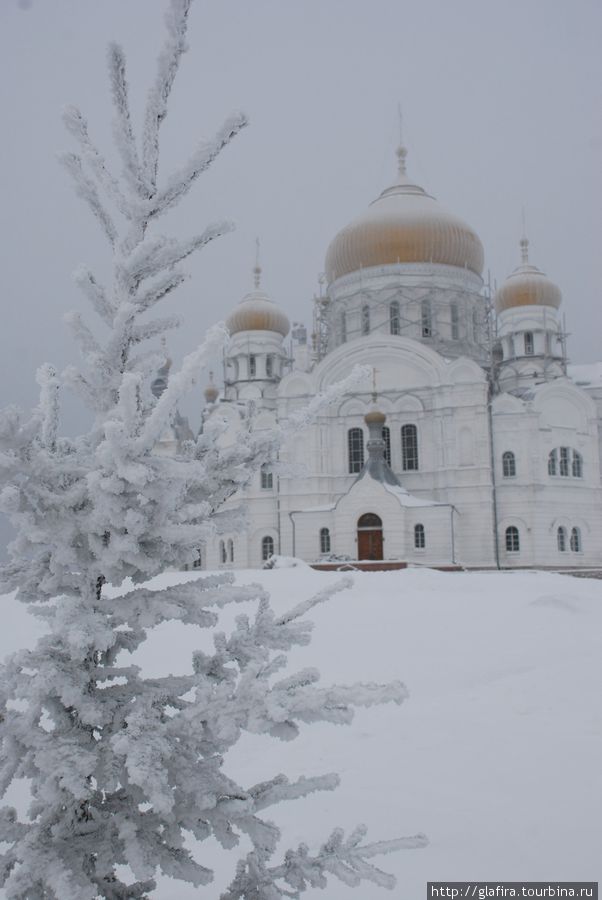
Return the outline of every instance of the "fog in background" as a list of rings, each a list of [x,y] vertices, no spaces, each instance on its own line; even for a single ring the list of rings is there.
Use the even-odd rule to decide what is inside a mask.
[[[311,326],[312,300],[330,240],[395,178],[399,130],[396,107],[401,103],[409,175],[475,228],[485,247],[486,267],[499,282],[519,263],[521,208],[525,206],[532,260],[562,287],[572,363],[601,360],[602,208],[602,7],[597,0],[454,0],[302,0],[195,0],[190,17],[189,42],[164,129],[163,174],[184,161],[200,137],[210,136],[227,114],[242,107],[252,122],[199,181],[184,203],[157,224],[165,234],[196,234],[214,219],[233,218],[238,228],[187,262],[192,278],[161,310],[181,314],[185,327],[171,336],[169,349],[176,362],[201,339],[207,326],[224,317],[251,287],[256,235],[260,237],[264,287],[293,319]],[[0,156],[2,255],[1,403],[35,404],[35,369],[46,360],[61,368],[78,357],[62,315],[70,309],[89,310],[70,279],[74,267],[85,261],[102,277],[110,260],[103,236],[56,160],[56,151],[75,149],[60,120],[60,110],[67,102],[79,105],[89,119],[91,133],[111,161],[111,118],[105,58],[107,41],[115,38],[127,49],[132,105],[138,122],[162,40],[165,0],[0,0],[1,141]],[[70,400],[65,410],[65,431],[86,425],[82,408]],[[197,427],[201,390],[184,409]]]

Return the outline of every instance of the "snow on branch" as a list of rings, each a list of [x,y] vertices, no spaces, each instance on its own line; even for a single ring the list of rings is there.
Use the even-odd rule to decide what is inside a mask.
[[[167,388],[161,396],[148,419],[137,443],[137,449],[139,453],[148,452],[160,438],[165,422],[176,408],[179,401],[197,381],[200,373],[205,367],[207,363],[223,345],[226,338],[227,333],[223,325],[216,325],[209,330],[202,345],[197,350],[186,356],[179,371],[170,378]]]
[[[149,185],[145,182],[142,173],[131,122],[126,74],[126,60],[122,47],[113,41],[108,49],[109,76],[115,114],[113,128],[116,146],[122,158],[125,176],[134,192],[146,201],[149,197]]]
[[[117,237],[117,230],[112,218],[100,200],[96,187],[83,170],[81,158],[74,153],[65,153],[58,157],[73,179],[75,186],[76,194],[86,202],[100,225],[111,246],[115,245]]]
[[[63,110],[63,121],[70,134],[76,139],[80,146],[82,155],[82,160],[88,164],[99,184],[103,186],[109,196],[116,204],[121,213],[128,218],[132,218],[133,212],[132,207],[121,190],[118,181],[108,170],[104,159],[90,138],[87,123],[82,113],[77,107],[69,106]]]
[[[131,291],[137,290],[140,283],[145,279],[157,275],[164,270],[174,266],[211,241],[233,230],[232,223],[226,221],[210,225],[201,234],[185,240],[168,239],[163,237],[148,239],[139,245],[122,265],[121,269],[123,276]]]
[[[143,134],[143,148],[142,153],[144,176],[153,193],[156,189],[159,152],[159,131],[167,113],[167,104],[180,63],[182,54],[187,50],[186,33],[191,0],[172,0],[165,18],[167,33],[166,41],[158,59],[158,69],[155,82],[149,93],[146,110]]]
[[[245,114],[241,112],[230,117],[226,120],[212,141],[202,143],[185,166],[169,178],[166,186],[156,197],[156,214],[165,212],[183,198],[188,192],[200,174],[205,171],[219,154],[242,129],[248,125],[248,120]]]
[[[73,274],[74,281],[85,295],[97,313],[107,325],[112,326],[116,310],[112,303],[108,299],[104,289],[96,280],[88,268],[82,265]]]

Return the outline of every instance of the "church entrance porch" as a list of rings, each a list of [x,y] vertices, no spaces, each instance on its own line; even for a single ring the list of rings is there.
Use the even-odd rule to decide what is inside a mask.
[[[383,560],[383,538],[382,521],[379,516],[373,513],[366,513],[359,518],[357,525],[358,560],[363,560],[378,561]]]

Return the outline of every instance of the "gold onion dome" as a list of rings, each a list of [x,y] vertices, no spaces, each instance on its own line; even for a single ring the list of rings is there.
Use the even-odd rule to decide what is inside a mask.
[[[521,253],[521,264],[505,281],[496,293],[495,298],[495,304],[498,314],[508,309],[525,306],[545,306],[558,309],[562,300],[561,292],[557,285],[548,278],[542,271],[528,262],[528,241],[525,236],[520,241]]]
[[[365,415],[364,420],[368,426],[372,424],[379,425],[384,425],[386,419],[386,415],[377,409],[372,409]]]
[[[255,290],[246,295],[226,320],[226,325],[231,335],[246,331],[270,331],[280,333],[285,338],[290,329],[290,323],[287,317],[264,291],[260,290],[261,268],[257,262],[253,270],[254,276]]]
[[[463,221],[447,211],[421,187],[412,183],[407,177],[405,162],[407,150],[401,145],[397,151],[399,166],[398,180],[377,198],[361,216],[341,230],[331,243],[327,252],[325,268],[328,281],[332,282],[344,275],[365,268],[402,263],[435,263],[469,269],[480,276],[484,262],[483,247],[476,233]]]

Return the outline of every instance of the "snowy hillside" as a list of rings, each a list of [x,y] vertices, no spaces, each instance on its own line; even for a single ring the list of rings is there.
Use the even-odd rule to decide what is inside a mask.
[[[311,612],[315,627],[312,644],[291,654],[291,667],[318,666],[325,683],[401,679],[411,691],[408,703],[359,711],[351,728],[320,724],[306,728],[298,740],[288,743],[252,736],[237,744],[229,767],[245,785],[285,772],[289,777],[338,771],[343,778],[340,789],[274,808],[274,817],[283,827],[287,846],[306,840],[312,847],[338,825],[348,828],[365,821],[371,841],[424,831],[431,841],[427,849],[401,852],[374,861],[398,877],[398,887],[391,895],[372,887],[354,890],[332,880],[327,891],[308,892],[307,898],[371,900],[380,896],[411,900],[424,897],[428,880],[492,879],[507,880],[601,880],[599,811],[602,794],[602,581],[528,572],[469,574],[411,570],[389,573],[353,574],[354,586]],[[158,627],[136,659],[152,675],[189,671],[191,651],[208,639],[199,629],[171,625]],[[302,568],[236,573],[239,583],[261,582],[271,592],[274,609],[280,612],[341,576]],[[215,866],[218,882],[199,892],[162,879],[157,898],[176,900],[204,896],[217,899],[235,861],[207,842],[202,860]],[[0,654],[30,642],[35,624],[10,598],[5,598]],[[195,576],[160,576],[156,584]]]

